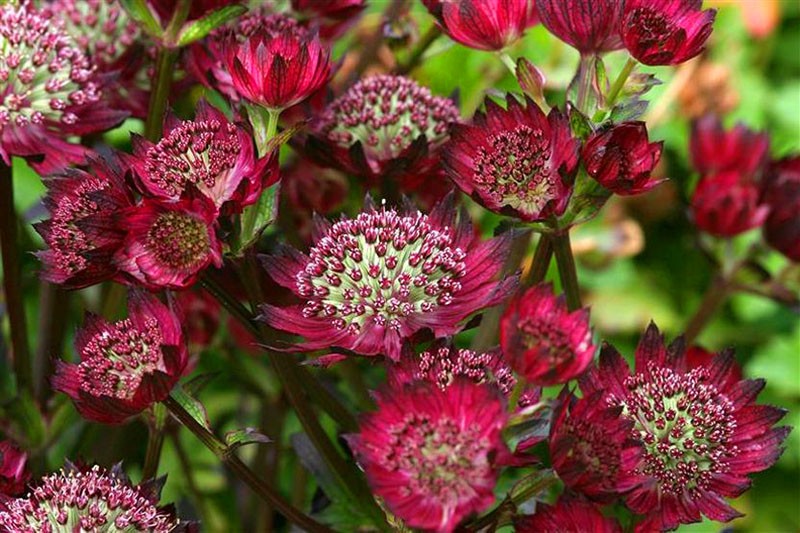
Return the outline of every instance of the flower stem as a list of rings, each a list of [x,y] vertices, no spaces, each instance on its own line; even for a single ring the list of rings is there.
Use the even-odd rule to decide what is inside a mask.
[[[259,106],[247,106],[248,116],[251,126],[252,126],[258,154],[258,157],[265,157],[269,151],[269,142],[275,135],[277,131],[279,119],[281,112],[279,109],[270,109]]]
[[[155,404],[152,409],[152,414],[153,420],[148,420],[148,438],[142,474],[142,480],[148,480],[156,477],[165,436],[164,432],[164,428],[166,420],[166,413],[164,409],[160,404]]]
[[[530,268],[522,280],[522,286],[527,288],[542,282],[545,278],[549,269],[553,253],[553,247],[551,239],[548,234],[541,234],[534,253]]]
[[[515,61],[505,52],[499,52],[498,56],[500,59],[510,72],[515,79],[517,75],[517,66]]]
[[[605,109],[609,110],[613,109],[617,99],[628,78],[638,63],[633,58],[629,57],[620,73],[613,83],[605,100]],[[604,111],[598,110],[593,117],[593,121],[598,122],[603,116]]]
[[[163,403],[174,417],[184,426],[188,429],[219,459],[241,480],[246,484],[264,501],[271,505],[292,522],[310,532],[325,532],[332,531],[290,504],[275,489],[264,483],[248,466],[244,464],[226,444],[192,417],[182,406],[178,401],[169,395]]]
[[[711,320],[718,309],[726,299],[731,290],[731,283],[729,279],[722,275],[717,275],[705,293],[699,307],[687,324],[684,335],[687,345],[691,345]]]
[[[11,346],[13,351],[13,366],[19,390],[27,391],[33,398],[33,386],[32,365],[29,348],[21,278],[18,236],[19,226],[14,207],[13,177],[11,167],[0,160],[0,252],[2,253],[3,285],[6,312],[9,320]]]
[[[589,95],[592,90],[592,85],[595,74],[596,55],[591,54],[581,55],[580,60],[578,74],[577,100],[575,104],[578,110],[585,114],[587,111],[586,107],[588,103],[588,99]]]
[[[581,308],[580,292],[577,277],[576,266],[572,252],[568,228],[554,233],[550,236],[562,286],[565,293],[568,307],[571,311]]]
[[[428,49],[442,34],[441,30],[439,29],[438,25],[434,24],[430,28],[422,37],[411,52],[406,62],[398,66],[395,70],[396,75],[406,75],[416,68],[419,64],[423,56]]]
[[[144,137],[153,142],[157,142],[161,137],[164,117],[172,84],[173,73],[179,50],[163,47],[157,51],[155,79],[152,86],[144,130]]]
[[[52,361],[62,353],[66,333],[69,314],[67,311],[69,307],[70,293],[66,291],[56,284],[42,281],[40,285],[40,307],[38,324],[39,332],[38,344],[34,358],[34,372],[36,387],[36,396],[41,405],[45,405],[52,392],[49,382],[52,371]]]

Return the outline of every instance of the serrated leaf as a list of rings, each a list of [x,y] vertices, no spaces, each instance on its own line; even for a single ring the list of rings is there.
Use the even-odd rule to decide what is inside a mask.
[[[196,395],[212,381],[219,376],[222,372],[210,372],[206,373],[202,373],[183,383],[183,388],[186,393],[192,396]]]
[[[155,39],[160,40],[163,36],[164,31],[147,4],[146,0],[120,0],[121,5],[132,19],[139,24],[143,31]]]
[[[624,102],[614,107],[609,117],[609,120],[614,123],[635,120],[643,116],[647,109],[649,102],[644,100],[632,99]]]
[[[185,25],[181,30],[177,39],[177,46],[183,47],[207,36],[210,32],[246,12],[248,8],[239,4],[227,6],[212,12],[199,19]]]
[[[247,427],[241,429],[230,431],[225,434],[225,442],[231,451],[243,446],[250,444],[264,444],[272,442],[272,439],[265,435],[255,428]]]
[[[206,409],[201,402],[187,393],[181,386],[178,386],[171,392],[170,396],[174,399],[191,415],[194,420],[200,424],[210,432],[212,432]]]

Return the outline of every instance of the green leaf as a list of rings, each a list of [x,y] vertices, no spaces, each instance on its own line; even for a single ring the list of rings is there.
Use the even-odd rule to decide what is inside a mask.
[[[246,12],[247,8],[239,4],[224,7],[218,10],[212,12],[197,20],[185,25],[181,30],[178,36],[176,45],[179,47],[183,47],[203,38],[215,29]]]
[[[257,242],[264,230],[274,222],[277,216],[279,201],[280,183],[277,183],[264,190],[256,203],[245,208],[241,216],[241,228],[239,236],[232,251],[235,255],[239,255]]]
[[[212,432],[206,409],[201,402],[187,393],[181,386],[177,386],[171,393],[170,396],[178,402],[192,417],[192,418],[210,432]]]
[[[130,17],[139,24],[143,31],[158,41],[163,37],[164,31],[157,19],[153,14],[145,0],[120,0],[120,2]]]
[[[572,132],[578,137],[582,139],[588,138],[593,133],[593,128],[590,119],[582,113],[575,107],[571,106],[569,109],[569,121]]]
[[[521,89],[541,107],[546,103],[543,91],[546,81],[544,73],[532,63],[523,57],[518,59],[516,67],[516,75]]]
[[[231,431],[230,431],[225,434],[225,442],[228,447],[232,451],[242,446],[259,443],[264,444],[272,442],[270,438],[263,434],[259,430],[249,427]]]

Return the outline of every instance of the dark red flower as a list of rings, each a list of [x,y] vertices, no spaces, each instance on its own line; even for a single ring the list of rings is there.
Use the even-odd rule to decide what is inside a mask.
[[[512,44],[521,38],[527,28],[534,25],[538,22],[533,0],[433,0],[424,3],[436,18],[443,31],[454,40],[468,47],[483,50],[500,50]]]
[[[631,55],[640,62],[647,65],[675,65],[686,61],[696,56],[703,51],[706,41],[711,34],[716,10],[702,10],[702,0],[626,0],[620,29],[623,42]]]
[[[279,32],[257,29],[243,43],[229,38],[224,51],[225,64],[230,75],[232,84],[239,97],[254,104],[273,110],[281,110],[301,102],[327,83],[331,71],[330,50],[316,35],[303,28],[287,25]]]
[[[619,35],[618,30],[621,19],[624,2],[617,0],[535,0],[536,7],[541,23],[554,35],[580,52],[585,55],[599,54],[623,48],[623,44]]]
[[[800,156],[794,156],[772,163],[769,168],[766,189],[765,200],[770,208],[770,213],[764,225],[764,238],[769,245],[783,254],[794,262],[800,262]]]
[[[277,153],[258,160],[251,136],[242,126],[228,121],[224,114],[205,102],[200,101],[195,120],[182,121],[170,114],[165,121],[163,138],[155,144],[137,135],[133,136],[133,155],[128,158],[144,194],[168,201],[177,201],[191,193],[197,192],[211,201],[219,211],[224,207],[226,212],[239,212],[246,206],[256,202],[264,188],[273,184],[278,180]]]
[[[530,383],[538,385],[552,385],[566,382],[581,375],[592,362],[596,348],[592,341],[592,334],[589,324],[589,312],[586,308],[569,312],[563,295],[556,298],[550,284],[539,284],[516,297],[510,302],[502,317],[500,327],[500,339],[503,352],[516,372],[526,378]]]
[[[572,136],[566,117],[554,108],[547,117],[534,102],[528,99],[524,106],[513,97],[507,97],[507,109],[502,108],[488,98],[486,102],[486,111],[477,113],[471,124],[456,124],[451,129],[451,138],[443,147],[443,163],[447,173],[457,186],[491,211],[516,217],[526,221],[535,221],[562,214],[566,208],[572,191],[572,183],[577,170],[579,141]]]
[[[427,383],[420,383],[412,387],[386,390],[377,397],[377,411],[362,418],[359,434],[351,436],[349,441],[374,493],[383,500],[390,511],[411,527],[436,531],[452,532],[462,519],[491,505],[495,498],[493,492],[498,473],[493,460],[498,454],[508,453],[500,434],[507,417],[503,403],[495,390],[488,386],[475,384],[467,380],[459,380],[444,390]]]
[[[75,349],[80,359],[79,364],[70,364],[59,360],[52,381],[53,388],[70,396],[80,414],[86,419],[107,424],[118,424],[140,413],[154,404],[164,400],[184,372],[188,357],[179,319],[152,295],[134,291],[129,294],[128,319],[110,323],[98,316],[89,314],[84,325],[75,337]]]
[[[24,492],[27,483],[30,477],[30,473],[27,466],[28,455],[9,440],[0,441],[0,501],[5,496],[16,496]]]
[[[192,353],[207,347],[215,336],[220,326],[222,310],[218,301],[205,290],[188,290],[175,293],[176,311],[180,317],[187,340],[194,348]]]
[[[111,110],[101,98],[102,94],[94,75],[94,66],[74,38],[69,35],[43,11],[38,11],[27,2],[20,6],[8,2],[0,6],[0,45],[3,51],[0,62],[0,155],[9,166],[12,156],[24,157],[39,174],[47,175],[76,163],[84,163],[88,152],[83,146],[66,142],[65,137],[100,132],[119,124],[128,113]]]
[[[763,380],[731,380],[737,366],[731,351],[721,353],[705,364],[688,369],[684,344],[677,342],[668,348],[657,327],[652,323],[636,349],[635,373],[631,373],[626,362],[613,347],[606,345],[601,353],[599,368],[594,369],[581,380],[581,389],[586,396],[605,390],[605,404],[622,408],[623,416],[634,423],[631,436],[641,441],[644,448],[640,461],[621,475],[626,504],[636,513],[657,516],[665,529],[672,529],[681,524],[701,521],[701,513],[713,520],[726,522],[741,515],[724,500],[737,497],[750,487],[748,475],[769,468],[782,453],[781,445],[790,429],[786,427],[772,428],[784,415],[784,411],[775,407],[754,404],[756,397],[765,384]]]
[[[320,35],[323,39],[332,40],[340,36],[354,23],[366,6],[366,0],[327,0],[323,2],[316,0],[291,0],[292,9],[302,18],[314,26],[319,28]]]
[[[514,519],[515,532],[523,533],[622,533],[622,528],[614,518],[606,517],[590,503],[576,499],[562,497],[554,507],[543,503],[537,503],[535,515],[521,516]]]
[[[759,178],[768,162],[770,141],[768,134],[753,131],[743,124],[738,124],[729,130],[725,130],[719,117],[714,115],[708,115],[694,122],[693,121],[689,148],[693,167],[703,176],[713,175],[726,172],[737,172],[743,176],[751,176],[755,179]]]
[[[554,413],[550,429],[549,446],[553,466],[559,477],[567,487],[599,502],[608,503],[617,498],[620,473],[634,467],[639,459],[640,449],[638,442],[630,439],[631,421],[621,417],[621,407],[608,407],[603,400],[602,392],[579,399],[565,388],[560,396],[558,405]]]
[[[582,151],[582,157],[587,173],[607,189],[619,195],[633,195],[643,193],[662,183],[665,180],[650,180],[651,173],[659,162],[663,147],[663,142],[650,143],[645,122],[624,122],[593,134],[586,142]]]
[[[264,266],[275,282],[290,289],[303,300],[303,304],[282,308],[266,304],[261,307],[263,320],[273,327],[303,336],[308,340],[296,346],[297,351],[337,347],[365,355],[383,354],[394,360],[399,359],[403,341],[424,330],[430,330],[439,338],[457,333],[469,316],[504,299],[516,285],[516,276],[497,280],[510,240],[508,234],[483,242],[473,233],[468,216],[464,213],[459,217],[453,206],[453,196],[448,196],[428,216],[412,209],[399,210],[375,206],[368,200],[363,211],[354,219],[343,218],[334,224],[318,217],[314,231],[314,243],[308,255],[283,247],[276,255],[264,258]]]
[[[342,206],[347,196],[349,185],[347,177],[337,170],[319,167],[307,158],[299,157],[292,160],[288,166],[281,169],[281,195],[286,204],[282,214],[290,217],[296,228],[298,236],[305,242],[310,242],[313,225],[313,219],[315,215],[327,215]]]
[[[0,531],[20,533],[98,531],[121,531],[159,533],[175,533],[186,532],[189,524],[180,521],[175,515],[172,506],[158,507],[162,483],[148,482],[135,487],[117,465],[110,472],[98,466],[81,469],[70,465],[65,469],[40,479],[27,496],[0,502]]]
[[[117,220],[120,213],[133,204],[133,198],[125,182],[126,169],[118,159],[93,159],[89,166],[91,173],[75,169],[68,169],[61,174],[44,180],[48,190],[44,203],[50,215],[49,219],[34,225],[46,244],[46,249],[36,254],[43,265],[42,278],[70,289],[81,288],[114,278],[118,273],[118,269],[113,263],[112,258],[122,244],[124,233]]]
[[[168,203],[147,199],[122,213],[121,224],[126,231],[123,245],[114,256],[114,264],[134,283],[153,290],[164,289],[183,289],[193,285],[202,270],[210,265],[221,266],[222,262],[221,243],[216,235],[216,211],[213,204],[203,197]]]
[[[702,230],[718,237],[731,237],[762,225],[769,214],[769,206],[763,203],[759,186],[733,171],[728,171],[715,176],[703,177],[698,184],[691,199],[691,207],[694,223]]]
[[[192,0],[188,16],[188,20],[192,20],[200,18],[208,13],[233,4],[242,4],[247,3],[242,0]],[[164,26],[168,23],[177,8],[178,0],[147,0],[147,3],[151,5],[159,16]]]

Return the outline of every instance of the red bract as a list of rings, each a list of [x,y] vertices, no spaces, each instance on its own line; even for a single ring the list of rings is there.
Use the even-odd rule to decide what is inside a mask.
[[[606,406],[601,393],[579,399],[565,388],[559,398],[559,403],[554,413],[550,429],[549,446],[553,467],[566,486],[598,502],[609,503],[617,497],[620,472],[635,465],[639,459],[640,447],[637,442],[630,439],[631,421],[620,417],[621,408]]]
[[[500,50],[512,44],[522,37],[525,30],[538,22],[532,0],[433,0],[424,3],[437,19],[442,30],[454,40],[466,46],[481,50]]]
[[[713,520],[726,522],[741,515],[724,500],[737,497],[750,487],[749,474],[770,468],[782,453],[781,445],[789,431],[788,427],[772,428],[784,415],[784,411],[771,406],[755,405],[756,397],[765,384],[763,380],[731,380],[736,367],[732,352],[721,353],[705,364],[688,370],[684,345],[678,342],[667,348],[656,326],[651,324],[636,350],[635,372],[631,373],[626,362],[613,347],[605,346],[601,354],[599,368],[592,370],[580,383],[585,396],[605,390],[605,404],[623,408],[623,417],[633,422],[632,437],[640,440],[644,448],[640,461],[622,473],[626,504],[636,513],[652,515],[668,530],[681,524],[701,521],[701,514]]]
[[[117,159],[93,159],[90,163],[91,173],[75,169],[68,169],[63,174],[43,180],[48,190],[44,203],[50,213],[50,218],[34,226],[44,240],[47,249],[36,254],[43,265],[42,278],[70,289],[86,287],[115,277],[119,271],[112,260],[124,237],[124,232],[118,224],[119,214],[134,203],[125,181],[126,168]]]
[[[451,195],[426,215],[412,209],[400,210],[374,206],[370,199],[356,219],[343,218],[334,224],[318,218],[314,232],[314,243],[308,255],[289,248],[282,248],[278,254],[264,259],[265,268],[277,283],[290,289],[304,301],[301,305],[279,308],[266,304],[262,306],[262,318],[273,327],[303,336],[308,339],[294,348],[302,351],[333,347],[343,348],[364,355],[383,354],[395,360],[399,359],[403,341],[426,329],[441,337],[457,333],[471,314],[502,301],[514,289],[517,279],[513,276],[496,281],[510,243],[508,234],[486,241],[476,238],[466,213],[458,217]]]
[[[737,172],[743,176],[759,177],[768,161],[770,141],[769,134],[754,132],[741,123],[729,130],[725,130],[719,117],[711,114],[693,122],[689,148],[693,167],[703,176],[727,172]]]
[[[0,501],[5,496],[16,496],[24,492],[27,483],[30,477],[30,473],[27,467],[27,454],[10,441],[0,441]]]
[[[596,350],[589,325],[589,310],[584,308],[569,313],[563,294],[560,298],[554,295],[550,284],[541,284],[529,289],[512,300],[502,316],[500,327],[501,346],[512,367],[534,385],[550,385],[564,383],[581,375],[591,363]]]
[[[617,0],[535,0],[537,12],[541,22],[551,33],[580,52],[585,55],[600,54],[606,52],[623,48],[623,44],[618,33],[624,2]]]
[[[702,0],[627,0],[624,4],[624,13],[621,25],[621,37],[630,54],[640,62],[649,65],[674,65],[687,61],[702,52],[711,33],[716,14],[715,10],[702,10]]]
[[[12,156],[25,157],[38,173],[45,175],[86,160],[87,150],[82,146],[68,143],[64,139],[71,135],[84,135],[103,131],[120,123],[128,114],[110,110],[101,98],[101,91],[94,77],[94,66],[75,40],[64,31],[63,26],[26,3],[21,6],[6,3],[0,7],[0,47],[3,51],[0,62],[0,155],[9,166]]]
[[[215,336],[220,326],[222,310],[219,302],[215,299],[205,290],[188,290],[175,293],[175,304],[188,342],[195,348],[192,352],[206,348]]]
[[[318,27],[322,38],[328,40],[335,39],[345,32],[356,20],[358,16],[366,6],[366,0],[327,0],[323,2],[316,0],[291,0],[292,9],[311,24]]]
[[[247,3],[241,0],[191,0],[190,9],[188,15],[189,20],[197,19],[208,13],[222,8],[229,5]],[[161,19],[163,24],[166,25],[173,15],[178,5],[178,0],[146,0],[148,4],[152,6]]]
[[[107,424],[121,423],[165,399],[185,370],[188,357],[179,320],[166,306],[149,294],[132,292],[129,299],[127,319],[111,323],[96,315],[88,315],[84,326],[75,337],[75,349],[80,359],[79,364],[70,364],[59,360],[52,381],[53,388],[70,396],[80,414],[86,419]]]
[[[171,115],[165,121],[163,137],[156,145],[137,135],[133,137],[133,155],[128,158],[143,192],[148,195],[168,201],[176,201],[197,192],[213,203],[217,210],[239,212],[246,206],[255,203],[264,188],[275,183],[278,179],[277,154],[258,159],[249,133],[241,126],[228,121],[224,114],[201,100],[195,119],[190,121],[182,121]]]
[[[361,421],[359,434],[350,437],[350,443],[376,496],[381,497],[389,510],[411,527],[446,532],[453,531],[462,519],[491,505],[494,500],[493,489],[497,479],[497,467],[493,463],[494,457],[507,451],[500,435],[507,416],[502,402],[496,391],[485,385],[477,385],[466,380],[460,380],[444,390],[426,383],[400,389],[389,389],[378,396],[377,412],[365,416]]]
[[[756,184],[744,179],[736,172],[731,171],[714,176],[702,178],[695,189],[691,202],[691,207],[694,223],[702,230],[718,237],[731,237],[760,226],[766,219],[769,213],[769,207],[762,200],[760,188]]]
[[[124,243],[114,256],[114,263],[132,282],[153,290],[164,289],[183,289],[193,285],[202,270],[212,264],[218,267],[222,265],[221,243],[216,235],[216,212],[213,204],[203,197],[192,199],[185,199],[178,202],[168,203],[147,199],[136,206],[128,209],[122,214],[121,224],[126,230]]]
[[[537,503],[535,515],[517,517],[514,521],[516,533],[558,533],[563,532],[576,533],[580,532],[589,533],[622,533],[622,529],[618,522],[612,518],[604,517],[602,513],[591,504],[577,499],[562,497],[554,507],[543,503]]]
[[[443,164],[447,173],[457,186],[491,211],[519,218],[525,221],[535,221],[562,214],[566,208],[572,191],[572,183],[577,169],[579,141],[573,138],[567,119],[555,108],[546,116],[534,102],[528,99],[525,106],[510,96],[507,100],[507,109],[503,109],[491,100],[486,101],[486,111],[477,113],[471,124],[455,125],[451,128],[451,138],[443,148]]]
[[[582,158],[588,174],[609,190],[620,195],[633,195],[645,192],[660,184],[664,180],[650,180],[651,173],[659,162],[663,147],[663,142],[650,143],[645,122],[625,122],[597,132],[587,140],[582,152]]]
[[[243,43],[239,43],[232,39],[227,42],[225,53],[225,64],[230,74],[232,86],[242,99],[269,109],[281,110],[300,102],[322,87],[328,80],[331,69],[329,48],[321,42],[317,36],[304,29],[301,31],[289,28],[275,35],[265,31],[258,31],[253,34]]]
[[[765,200],[770,209],[770,213],[764,225],[764,236],[767,243],[793,261],[800,263],[800,156],[793,156],[774,163],[769,167]]]

